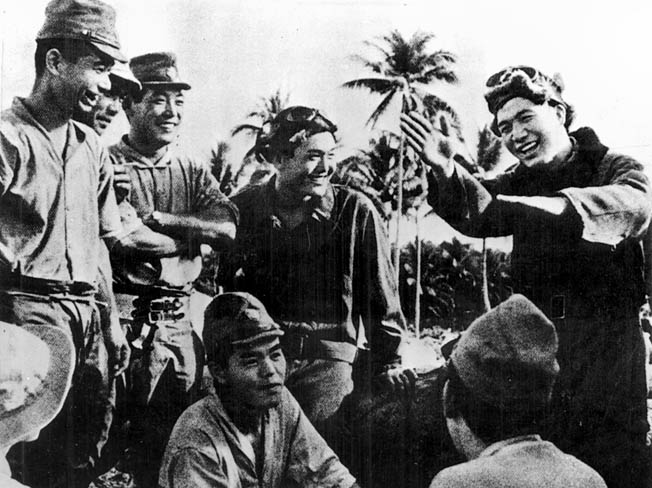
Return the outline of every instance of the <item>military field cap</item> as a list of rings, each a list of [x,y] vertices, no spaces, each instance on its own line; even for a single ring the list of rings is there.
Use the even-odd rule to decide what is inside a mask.
[[[44,427],[53,420],[62,407],[71,384],[75,360],[75,352],[71,338],[61,329],[45,325],[26,325],[21,327],[0,321],[0,447],[11,446],[28,434]]]
[[[265,338],[281,337],[284,333],[268,314],[262,302],[249,293],[239,292],[232,292],[216,296],[208,306],[205,312],[203,336],[205,344],[214,344],[226,340],[235,345],[246,345]]]
[[[142,55],[132,58],[129,63],[132,72],[144,87],[157,87],[155,86],[177,88],[187,90],[191,88],[189,84],[181,80],[178,72],[176,54],[169,52],[157,52]]]
[[[559,366],[556,359],[558,340],[554,325],[535,305],[522,295],[514,295],[507,300],[474,321],[462,335],[451,355],[451,362],[462,382],[471,393],[489,404],[504,408],[523,406],[534,408],[544,407],[550,398],[555,379],[559,372]]]
[[[127,63],[117,62],[112,66],[110,73],[110,78],[112,85],[112,89],[114,85],[125,87],[126,90],[130,92],[139,92],[142,87],[140,82],[134,76]]]
[[[115,27],[115,10],[109,5],[99,0],[52,0],[45,9],[45,21],[36,38],[37,40],[48,39],[74,39],[87,41],[103,53],[120,62],[126,62],[127,58],[120,51],[121,47]]]

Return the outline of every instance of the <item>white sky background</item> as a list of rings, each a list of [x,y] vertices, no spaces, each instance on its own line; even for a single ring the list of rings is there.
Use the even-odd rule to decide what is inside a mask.
[[[466,1],[314,0],[293,1],[289,0],[110,0],[116,8],[118,29],[125,53],[130,57],[152,51],[171,50],[178,54],[181,76],[194,86],[187,96],[181,145],[204,154],[220,139],[229,139],[229,133],[258,102],[259,97],[268,96],[279,87],[291,94],[290,103],[321,107],[338,125],[340,138],[347,148],[363,147],[370,134],[364,123],[380,99],[363,91],[340,89],[343,82],[369,74],[348,57],[352,54],[374,55],[363,43],[396,28],[407,38],[418,29],[438,35],[431,47],[449,49],[459,56],[460,85],[440,91],[460,112],[469,140],[489,119],[482,96],[485,79],[495,71],[512,64],[530,64],[548,73],[561,72],[566,85],[566,99],[575,105],[578,115],[576,126],[592,125],[605,144],[645,161],[652,161],[652,1],[565,1],[527,2],[523,0]],[[33,81],[34,38],[43,21],[46,0],[1,0],[0,34],[2,41],[0,63],[0,104],[5,109],[15,95],[27,96]],[[251,143],[243,135],[232,140],[232,157],[237,160]],[[107,142],[114,142],[127,127],[122,119],[106,135]],[[381,128],[396,129],[398,104],[390,115],[379,122]]]

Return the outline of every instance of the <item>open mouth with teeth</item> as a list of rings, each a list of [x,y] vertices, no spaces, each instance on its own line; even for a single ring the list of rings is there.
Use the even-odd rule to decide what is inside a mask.
[[[521,157],[525,157],[525,158],[533,156],[536,154],[538,147],[538,141],[531,141],[524,144],[519,145],[516,149],[517,154]]]
[[[166,131],[171,131],[175,129],[177,124],[173,122],[164,122],[157,124],[160,128]]]

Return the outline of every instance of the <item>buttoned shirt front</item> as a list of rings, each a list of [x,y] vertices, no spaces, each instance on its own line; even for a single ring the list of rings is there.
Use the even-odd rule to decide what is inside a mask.
[[[195,488],[257,488],[263,486],[267,488],[279,488],[293,482],[292,486],[329,488],[334,487],[348,488],[355,483],[354,479],[310,423],[289,391],[284,389],[280,403],[262,416],[260,452],[263,458],[257,462],[255,450],[248,439],[230,419],[217,395],[210,395],[191,406],[181,415],[172,433],[164,456],[159,478],[159,486],[163,488],[178,488],[191,486]],[[257,475],[256,465],[261,466],[261,476]]]
[[[362,194],[338,185],[331,185],[327,193],[316,201],[308,220],[293,228],[285,227],[277,215],[275,179],[265,184],[249,186],[231,198],[239,209],[240,219],[235,245],[222,258],[218,282],[228,290],[247,291],[260,299],[274,319],[286,323],[310,323],[312,335],[318,339],[356,345],[361,323],[377,365],[397,364],[400,360],[397,352],[402,340],[405,320],[401,311],[397,286],[389,256],[389,247],[380,216],[368,199]]]
[[[112,186],[113,174],[108,155],[96,134],[91,129],[71,120],[67,125],[67,139],[63,156],[57,151],[46,129],[36,121],[20,98],[16,98],[10,108],[2,112],[0,119],[0,267],[24,276],[49,280],[82,282],[92,284],[96,281],[99,257],[100,237],[108,240],[119,239],[123,232]]]

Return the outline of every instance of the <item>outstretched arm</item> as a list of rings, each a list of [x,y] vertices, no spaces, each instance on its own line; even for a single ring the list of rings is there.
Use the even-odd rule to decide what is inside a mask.
[[[407,143],[431,170],[429,202],[441,217],[463,233],[476,237],[511,234],[512,224],[515,220],[563,217],[574,211],[568,199],[564,195],[546,196],[516,196],[500,194],[500,182],[484,185],[455,160],[466,152],[457,137],[451,134],[444,117],[440,122],[440,127],[435,127],[430,120],[417,112],[401,115],[401,127],[406,137]],[[492,186],[494,191],[489,190]]]

